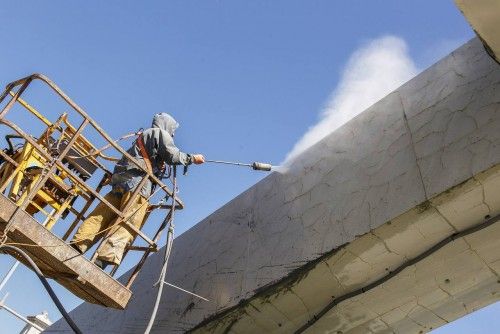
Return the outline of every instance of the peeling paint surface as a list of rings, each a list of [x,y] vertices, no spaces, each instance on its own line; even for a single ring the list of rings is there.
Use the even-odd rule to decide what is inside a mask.
[[[189,331],[211,316],[196,332],[221,333],[292,332],[303,325],[333,298],[368,284],[448,236],[498,213],[500,208],[500,68],[485,52],[478,39],[469,42],[368,109],[302,154],[299,160],[284,174],[274,173],[243,193],[175,240],[167,281],[211,299],[209,303],[197,300],[176,290],[166,289],[153,333],[173,333]],[[423,333],[498,300],[500,263],[500,227],[496,225],[474,235],[457,240],[379,287],[339,304],[318,321],[308,332],[315,333]],[[150,316],[156,291],[152,286],[158,275],[161,260],[157,253],[150,258],[132,289],[134,294],[127,310],[119,312],[84,303],[71,313],[85,333],[142,333]],[[64,322],[59,320],[46,333],[71,333]]]

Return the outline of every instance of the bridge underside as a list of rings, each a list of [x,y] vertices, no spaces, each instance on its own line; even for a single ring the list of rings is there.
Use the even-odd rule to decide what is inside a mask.
[[[414,208],[343,247],[323,256],[316,261],[297,270],[280,282],[264,288],[252,298],[232,309],[208,319],[193,331],[196,333],[291,333],[300,328],[309,333],[424,333],[452,321],[500,299],[500,224],[492,221],[500,211],[500,166],[496,166]],[[408,267],[395,276],[357,296],[348,299],[329,309],[328,305],[334,300],[358,289],[368,286],[412,259],[416,258],[453,234],[481,224],[487,220],[493,223],[487,227],[452,241]]]

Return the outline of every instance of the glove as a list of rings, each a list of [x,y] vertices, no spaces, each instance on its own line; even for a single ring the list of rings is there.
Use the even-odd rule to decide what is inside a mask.
[[[193,163],[199,165],[199,164],[203,164],[205,161],[205,159],[203,155],[201,154],[193,154],[191,157]]]

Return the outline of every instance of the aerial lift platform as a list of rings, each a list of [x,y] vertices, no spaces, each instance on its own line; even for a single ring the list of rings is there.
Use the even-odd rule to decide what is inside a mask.
[[[44,75],[34,74],[8,84],[0,97],[0,127],[11,132],[5,136],[8,147],[0,152],[0,243],[15,245],[30,255],[46,277],[54,279],[74,294],[87,302],[124,310],[132,294],[130,288],[149,254],[158,250],[157,242],[168,221],[172,219],[174,211],[184,207],[182,201],[175,196],[170,188],[133,158],[55,84]],[[88,211],[99,202],[103,203],[118,216],[110,229],[103,231],[103,237],[118,225],[128,227],[135,235],[134,241],[128,246],[124,258],[128,251],[138,251],[144,253],[128,278],[119,283],[114,277],[119,266],[112,267],[109,273],[95,265],[96,251],[88,259],[69,245],[68,239],[85,218]],[[164,217],[151,238],[127,221],[133,213],[126,204],[122,211],[107,201],[101,192],[109,182],[113,164],[119,159],[103,154],[111,149],[117,156],[124,155],[142,171],[144,176],[140,185],[132,196],[129,203],[133,202],[147,179],[152,181],[156,189],[150,199],[146,216],[143,222],[143,226],[153,211],[158,210]],[[47,86],[71,108],[71,112],[61,114],[51,120],[20,97],[35,80]],[[22,127],[6,117],[17,112],[27,112],[43,130],[39,133],[32,133],[33,123],[24,121]],[[57,222],[64,232],[59,236],[52,231]],[[24,263],[24,257],[9,251],[11,255]],[[157,204],[151,204],[153,197],[161,199]],[[96,142],[105,144],[98,150]],[[86,135],[85,130],[92,130],[93,134]],[[73,126],[75,119],[80,125]]]

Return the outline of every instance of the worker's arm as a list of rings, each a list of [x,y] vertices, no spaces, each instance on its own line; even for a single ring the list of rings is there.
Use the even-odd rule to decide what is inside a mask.
[[[203,155],[199,154],[188,154],[180,151],[175,145],[172,138],[168,133],[164,131],[160,131],[159,135],[159,139],[157,149],[160,159],[170,165],[189,165],[193,163],[196,164],[201,164],[205,162]]]

